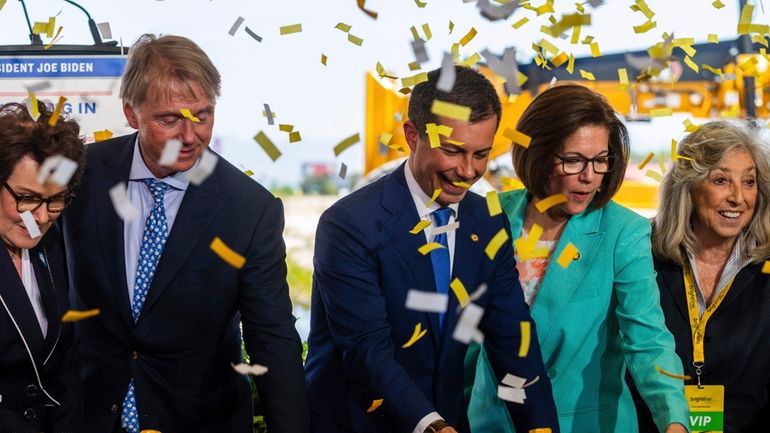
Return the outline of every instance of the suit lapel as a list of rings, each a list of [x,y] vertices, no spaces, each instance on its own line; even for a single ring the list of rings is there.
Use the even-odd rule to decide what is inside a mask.
[[[45,258],[45,248],[36,248],[30,252],[30,257],[41,296],[48,324],[47,329],[47,334],[45,338],[45,351],[47,359],[50,354],[57,339],[61,323],[60,319],[63,313],[59,311],[58,302],[58,294],[53,285],[53,280],[49,268],[50,264],[46,263]]]
[[[538,293],[532,306],[532,314],[542,332],[540,339],[543,353],[555,353],[548,346],[550,336],[555,324],[559,322],[559,317],[572,298],[576,291],[581,288],[585,276],[591,267],[599,247],[603,234],[599,230],[602,214],[602,209],[596,209],[570,218],[558,242],[542,280]],[[563,268],[557,263],[557,259],[569,242],[576,246],[579,252],[578,258],[572,260],[567,269]],[[582,290],[588,290],[592,288],[583,286]]]
[[[722,304],[719,307],[714,314],[719,314],[720,309],[724,309],[740,297],[743,291],[752,283],[755,278],[757,278],[760,272],[760,267],[756,265],[747,264],[735,277],[729,291],[723,300]]]
[[[409,232],[419,220],[418,214],[406,183],[403,164],[385,179],[381,204],[392,216],[385,223],[384,228],[410,272],[417,287],[404,287],[405,291],[413,289],[429,292],[436,292],[432,261],[429,255],[422,256],[417,249],[426,243],[425,233],[421,232],[413,235]],[[424,313],[426,321],[429,325],[429,330],[434,346],[438,349],[441,343],[441,333],[437,314],[429,313]]]
[[[202,241],[208,243],[212,239],[202,239],[202,235],[218,213],[226,198],[226,193],[220,186],[221,177],[223,173],[219,164],[214,172],[199,186],[190,184],[186,191],[165,245],[140,315],[138,322],[144,317],[161,296],[198,243]]]
[[[106,165],[97,167],[103,168],[103,171],[94,171],[90,186],[94,189],[92,196],[96,199],[96,210],[95,224],[102,240],[101,245],[93,248],[103,248],[102,256],[107,268],[107,273],[112,279],[110,286],[124,321],[129,328],[134,327],[132,318],[126,278],[125,263],[124,232],[124,222],[117,214],[109,198],[109,190],[119,182],[123,182],[127,184],[133,155],[134,145],[137,134],[132,134],[125,139],[116,152],[105,157],[104,161]]]
[[[10,317],[28,350],[36,369],[40,372],[44,351],[44,338],[30,300],[11,258],[6,249],[2,248],[0,252],[0,302],[3,308]]]

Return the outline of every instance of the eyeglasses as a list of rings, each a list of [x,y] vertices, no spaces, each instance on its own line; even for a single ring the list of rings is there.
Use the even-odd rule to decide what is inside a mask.
[[[613,170],[616,157],[613,155],[602,155],[591,158],[587,158],[580,156],[570,156],[564,157],[557,155],[555,157],[561,161],[562,169],[565,174],[580,174],[585,170],[589,162],[591,162],[595,173],[600,174],[605,174]]]
[[[68,191],[58,195],[50,197],[45,199],[38,195],[25,194],[23,195],[17,194],[5,181],[3,185],[9,192],[16,202],[17,211],[21,213],[28,211],[34,212],[45,202],[49,213],[54,213],[62,212],[70,203],[74,195]]]

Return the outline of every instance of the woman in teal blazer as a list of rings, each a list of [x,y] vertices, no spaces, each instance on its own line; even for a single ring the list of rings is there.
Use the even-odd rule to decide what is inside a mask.
[[[562,433],[636,433],[637,421],[634,404],[624,380],[627,369],[631,373],[661,432],[687,432],[688,412],[682,381],[662,374],[657,369],[681,375],[681,362],[675,352],[673,336],[665,328],[650,250],[650,224],[643,218],[610,200],[622,183],[629,154],[627,130],[603,97],[577,84],[551,87],[533,100],[520,119],[516,129],[532,138],[528,148],[514,146],[514,168],[527,189],[500,194],[501,205],[509,218],[517,252],[517,269],[535,322],[547,373],[552,383]],[[466,359],[467,394],[469,398],[469,419],[474,433],[514,432],[503,403],[497,396],[497,385],[483,350],[477,346],[469,349]],[[548,197],[559,197],[556,204],[543,209]]]

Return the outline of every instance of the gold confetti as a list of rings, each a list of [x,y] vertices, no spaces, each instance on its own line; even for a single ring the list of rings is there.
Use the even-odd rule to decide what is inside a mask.
[[[600,57],[601,55],[601,53],[597,42],[592,42],[590,45],[592,56],[593,57]]]
[[[186,118],[190,120],[195,123],[199,123],[200,119],[193,115],[190,110],[186,108],[182,108],[181,110],[180,108],[180,113]]]
[[[414,0],[415,4],[420,8],[424,8],[427,4],[427,2],[421,2],[418,0]]]
[[[556,56],[551,59],[551,63],[552,62],[554,66],[559,67],[569,60],[569,58],[566,52],[561,52]]]
[[[579,72],[582,78],[586,79],[587,80],[591,80],[591,81],[595,80],[593,73],[580,69]]]
[[[618,73],[619,81],[621,85],[623,88],[627,88],[629,84],[628,76],[626,68],[619,68],[617,69]]]
[[[58,102],[54,111],[51,115],[48,121],[48,126],[54,127],[57,123],[62,111],[64,104],[68,98],[60,96]]]
[[[266,154],[270,157],[272,161],[275,161],[281,156],[281,152],[269,138],[269,137],[261,131],[256,135],[254,136],[254,140],[260,145]]]
[[[650,152],[645,158],[638,166],[638,167],[640,170],[644,168],[653,158],[655,154],[652,152]]]
[[[550,196],[541,200],[535,204],[536,209],[541,213],[545,212],[552,207],[559,204],[563,203],[567,201],[567,197],[562,193],[558,193]]]
[[[557,262],[560,266],[566,269],[579,252],[576,246],[570,242],[569,242],[559,256]]]
[[[525,17],[516,22],[511,26],[515,29],[518,29],[525,25],[525,24],[529,22],[529,18]]]
[[[649,169],[648,169],[644,175],[658,182],[662,182],[663,181],[663,177],[661,174]]]
[[[421,220],[408,232],[412,234],[417,234],[424,230],[424,229],[428,227],[433,223],[429,220]]]
[[[691,133],[697,131],[700,127],[702,125],[697,124],[693,124],[691,120],[686,118],[683,122],[685,129],[686,132]]]
[[[246,259],[242,256],[231,249],[217,236],[213,240],[210,245],[210,249],[216,253],[219,257],[231,266],[237,269],[241,269],[246,263]]]
[[[340,22],[334,27],[346,33],[350,31],[351,27],[351,26],[345,23]]]
[[[472,185],[466,182],[462,181],[453,181],[452,184],[456,186],[461,187],[466,189],[470,189]]]
[[[722,75],[722,69],[720,68],[715,68],[707,64],[701,64],[701,66],[702,68],[711,72],[717,75]]]
[[[280,29],[280,35],[288,35],[290,34],[302,32],[302,25],[300,24],[291,24],[293,25],[281,26]]]
[[[76,310],[69,310],[61,317],[61,322],[73,322],[89,318],[94,317],[100,314],[100,309],[91,309],[89,310],[84,310],[80,311]]]
[[[527,356],[529,350],[531,338],[531,322],[527,321],[520,322],[521,340],[518,356],[521,358],[523,358]]]
[[[668,107],[664,108],[650,109],[650,116],[653,117],[665,117],[670,116],[674,113],[671,107]]]
[[[642,24],[637,26],[633,26],[633,28],[634,32],[638,34],[645,33],[652,29],[657,27],[657,21],[648,20]]]
[[[446,117],[455,120],[468,121],[471,115],[471,108],[464,106],[443,101],[437,99],[434,100],[431,108],[431,112],[436,115]]]
[[[454,278],[452,282],[450,283],[450,287],[457,298],[462,309],[470,303],[470,298],[467,290],[459,278]]]
[[[298,142],[301,141],[301,136],[299,131],[293,131],[289,133],[289,142],[292,143]]]
[[[716,1],[712,2],[712,6],[716,9],[720,9],[724,7],[725,5],[719,0],[714,0]]]
[[[358,46],[360,46],[362,45],[364,41],[360,38],[352,34],[348,33],[347,40],[348,38],[348,41]]]
[[[334,148],[334,153],[336,157],[345,150],[360,141],[360,137],[359,133],[357,133],[343,140],[338,144]]]
[[[566,69],[571,75],[574,71],[574,67],[575,59],[574,55],[570,54],[569,59],[568,65]]]
[[[244,174],[250,177],[254,175],[254,172],[251,170],[249,169],[244,171]]]
[[[358,8],[371,18],[376,20],[378,16],[378,13],[370,10],[367,10],[364,6],[366,2],[366,0],[357,0],[357,2]]]
[[[428,23],[426,23],[421,26],[426,37],[426,41],[429,41],[432,37],[432,33],[431,31]]]
[[[94,131],[94,138],[95,142],[106,140],[112,137],[113,133],[109,130],[106,129],[102,130]]]
[[[401,79],[402,87],[411,87],[426,81],[428,81],[428,76],[427,72],[422,72],[410,77],[405,77]]]
[[[426,133],[428,137],[431,148],[437,148],[441,146],[441,141],[439,136],[449,137],[452,132],[452,128],[448,126],[444,125],[437,125],[434,123],[428,123],[426,126]]]
[[[292,132],[294,128],[294,126],[290,124],[279,124],[279,130],[283,132]]]
[[[465,36],[463,36],[459,42],[461,46],[464,46],[472,40],[477,34],[477,30],[473,27],[472,27]]]
[[[683,381],[688,381],[692,379],[692,377],[688,375],[682,375],[671,373],[663,369],[659,366],[656,366],[655,369],[660,373],[666,376],[676,379],[685,380]]]
[[[525,148],[528,148],[531,142],[531,137],[515,129],[511,128],[506,128],[503,134],[504,137],[510,139],[514,143],[519,145]]]
[[[707,37],[707,41],[710,43],[719,43],[718,35],[710,33]]]
[[[501,247],[510,239],[508,234],[506,230],[502,227],[489,242],[485,248],[485,253],[490,260],[494,260],[494,258]]]
[[[326,55],[322,53],[321,56],[321,62],[325,67],[327,64],[327,59],[328,59]]]
[[[392,139],[393,135],[394,134],[385,132],[380,135],[379,142],[387,147]]]
[[[442,190],[440,189],[435,189],[429,201],[426,205],[426,209],[427,208],[431,207],[440,194]]]
[[[383,401],[383,399],[374,399],[371,405],[367,410],[367,413],[370,413],[374,411],[382,405]]]
[[[761,272],[765,274],[770,274],[770,260],[766,260],[763,265]]]
[[[493,217],[502,213],[503,212],[501,206],[499,198],[497,191],[489,191],[486,195],[486,202],[488,210],[490,216]]]
[[[415,344],[419,340],[427,333],[427,329],[422,329],[421,323],[418,323],[415,327],[412,335],[408,341],[401,346],[404,349],[408,348]]]
[[[699,68],[697,64],[689,57],[691,56],[685,56],[685,57],[684,61],[687,66],[695,72],[697,73],[699,72]]]
[[[418,248],[418,251],[421,255],[425,256],[426,255],[432,251],[438,249],[445,248],[441,243],[433,242],[429,242]]]

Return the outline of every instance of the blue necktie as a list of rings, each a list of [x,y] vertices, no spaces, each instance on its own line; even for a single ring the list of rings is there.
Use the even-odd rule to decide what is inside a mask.
[[[450,278],[450,257],[447,237],[447,233],[445,232],[438,235],[434,236],[433,241],[441,244],[445,248],[436,249],[431,252],[431,256],[437,293],[447,294],[449,292]],[[436,228],[447,225],[450,217],[452,213],[452,209],[444,207],[433,211],[434,221],[434,227]],[[439,325],[443,331],[445,313],[439,313]]]
[[[138,319],[165,243],[168,236],[168,230],[164,202],[164,194],[170,186],[162,182],[152,179],[143,179],[153,197],[154,206],[145,224],[140,251],[137,263],[134,291],[134,298],[132,304],[132,315],[135,323]],[[122,417],[122,427],[130,433],[139,433],[140,431],[133,379],[131,379],[123,404]]]

